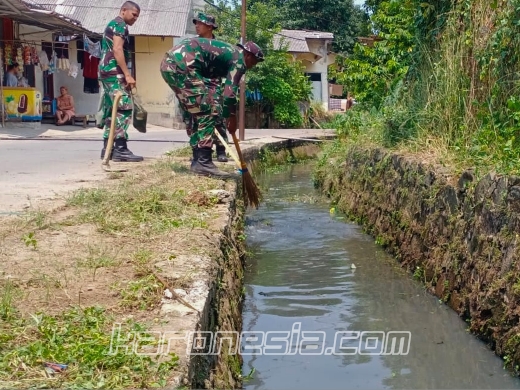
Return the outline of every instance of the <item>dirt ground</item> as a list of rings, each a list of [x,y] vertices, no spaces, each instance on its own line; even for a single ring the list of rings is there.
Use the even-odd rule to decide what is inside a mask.
[[[165,306],[171,313],[192,316],[191,324],[196,323],[197,313],[191,307],[201,311],[206,299],[205,293],[195,286],[208,267],[207,260],[217,256],[219,236],[226,223],[229,203],[235,196],[235,182],[199,177],[189,174],[189,157],[181,151],[175,155],[147,163],[124,173],[109,174],[98,186],[77,190],[63,200],[49,202],[18,216],[1,216],[0,233],[0,287],[3,297],[0,306],[0,318],[4,312],[4,319],[29,319],[37,313],[43,313],[47,316],[58,316],[72,309],[101,306],[115,322],[131,319],[148,329],[158,326],[159,318],[164,318]],[[21,375],[27,382],[14,381],[20,376],[19,370],[12,370],[12,361],[7,359],[4,348],[4,355],[0,352],[0,368],[3,360],[8,370],[0,378],[14,387],[30,387],[34,374]],[[185,302],[164,297],[164,283]],[[10,343],[9,349],[23,348],[23,341]],[[0,335],[12,330],[0,327]],[[143,386],[143,384],[128,382],[129,386]],[[178,326],[188,326],[182,318]],[[29,339],[34,341],[38,336],[33,334]],[[4,347],[0,336],[0,351]],[[167,321],[175,329],[175,322]]]

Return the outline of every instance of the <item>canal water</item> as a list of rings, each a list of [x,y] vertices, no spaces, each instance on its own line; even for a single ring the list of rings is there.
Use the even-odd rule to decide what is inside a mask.
[[[520,381],[503,369],[503,362],[481,342],[466,331],[467,324],[445,305],[427,292],[367,235],[332,209],[326,201],[321,200],[311,181],[312,165],[293,165],[280,173],[269,173],[259,179],[265,189],[265,201],[258,210],[249,211],[246,220],[247,245],[253,256],[248,260],[245,279],[246,293],[243,315],[243,331],[248,332],[249,340],[243,347],[243,376],[249,376],[244,383],[245,389],[291,389],[446,388],[457,389],[520,388]]]

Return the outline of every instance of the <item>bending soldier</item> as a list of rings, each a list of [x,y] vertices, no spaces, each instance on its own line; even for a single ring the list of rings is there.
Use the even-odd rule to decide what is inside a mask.
[[[219,170],[212,161],[212,149],[214,132],[220,109],[219,95],[211,88],[211,79],[225,78],[225,85],[223,94],[222,117],[228,119],[227,128],[230,133],[235,133],[237,128],[236,115],[237,95],[239,84],[247,69],[251,69],[264,59],[262,51],[255,43],[251,42],[236,47],[220,41],[201,38],[192,38],[184,40],[167,52],[161,64],[161,73],[164,79],[177,96],[184,110],[191,114],[197,122],[197,131],[192,133],[190,137],[190,143],[193,149],[193,161],[190,169],[195,173],[208,176],[229,177],[230,175]]]
[[[218,27],[214,16],[200,12],[197,17],[193,19],[198,37],[209,39],[216,39],[214,32]],[[222,103],[222,97],[223,87],[221,78],[211,79],[208,84],[211,93],[219,96],[218,102],[220,103],[217,108],[221,109]],[[183,120],[186,126],[186,130],[189,137],[191,137],[192,133],[197,131],[197,124],[193,116],[188,111],[183,111]],[[216,145],[216,154],[218,162],[226,162],[228,161],[225,148],[218,138],[219,137],[214,137],[214,141]],[[217,130],[227,143],[227,134],[224,121],[222,117],[221,110],[219,110],[215,125]]]

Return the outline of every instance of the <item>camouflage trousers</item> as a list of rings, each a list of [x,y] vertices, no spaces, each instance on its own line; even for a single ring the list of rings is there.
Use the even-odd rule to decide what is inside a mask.
[[[191,140],[191,136],[198,131],[198,126],[197,122],[193,116],[189,112],[184,110],[179,100],[179,107],[182,113],[182,119],[186,126],[186,131],[188,136]],[[215,128],[226,142],[228,142],[226,127],[225,123],[222,117],[221,111],[217,116],[215,120]],[[222,146],[222,143],[218,137],[214,133],[213,138],[213,142],[218,146]]]
[[[215,138],[214,132],[220,119],[223,125],[221,118],[222,106],[220,102],[220,96],[217,90],[216,83],[209,79],[203,77],[196,72],[186,74],[176,72],[163,63],[161,70],[162,77],[174,92],[184,112],[185,124],[188,120],[187,129],[188,134],[190,137],[190,144],[192,147],[207,148],[211,148]],[[221,125],[219,129],[220,134],[225,133],[225,127]]]
[[[123,94],[123,95],[119,102],[117,110],[115,129],[115,138],[123,138],[128,139],[128,129],[131,122],[133,106],[131,94],[120,81],[116,81],[100,80],[102,84],[103,90],[102,102],[104,138],[108,138],[110,130],[113,103],[115,94],[120,90]]]

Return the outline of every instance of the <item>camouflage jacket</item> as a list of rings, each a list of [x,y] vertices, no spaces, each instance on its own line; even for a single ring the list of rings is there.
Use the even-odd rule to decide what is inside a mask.
[[[118,79],[124,79],[124,75],[122,69],[120,68],[114,55],[114,36],[120,36],[124,41],[124,55],[127,62],[130,58],[129,41],[129,35],[128,26],[120,16],[119,16],[109,22],[104,32],[101,47],[101,59],[99,65],[99,80],[115,81]]]
[[[232,114],[236,114],[237,95],[240,82],[246,71],[242,50],[229,44],[216,40],[211,40],[203,38],[190,38],[182,41],[168,52],[166,62],[172,71],[185,74],[195,73],[200,76],[207,79],[221,79],[225,77],[223,97],[223,116],[227,118]]]

